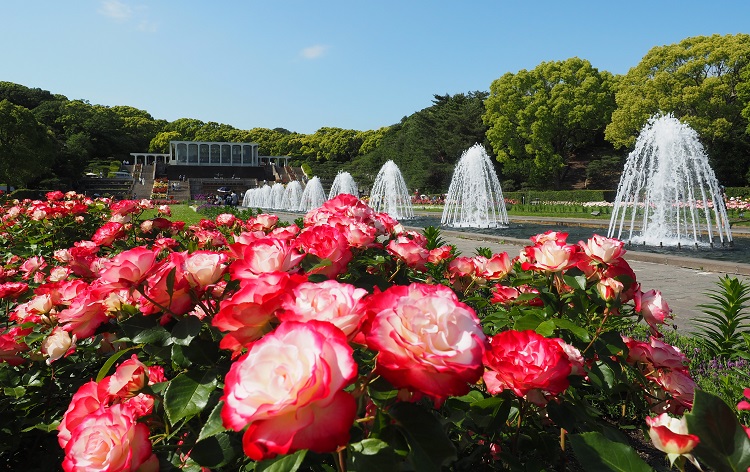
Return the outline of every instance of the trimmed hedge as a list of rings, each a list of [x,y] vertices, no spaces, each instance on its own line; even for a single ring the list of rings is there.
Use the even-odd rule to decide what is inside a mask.
[[[616,190],[574,190],[552,191],[538,191],[531,190],[527,191],[503,192],[503,196],[507,199],[517,200],[519,202],[530,203],[534,201],[545,202],[557,202],[561,201],[570,202],[598,202],[602,201],[613,202],[616,196]]]
[[[503,192],[504,198],[515,200],[519,202],[530,203],[534,201],[545,202],[594,202],[601,201],[614,202],[616,195],[616,190],[573,190],[551,191],[541,191],[530,190],[526,191]],[[750,198],[750,187],[726,187],[725,192],[727,197],[733,197]]]
[[[750,197],[750,187],[726,187],[725,192],[727,197]]]

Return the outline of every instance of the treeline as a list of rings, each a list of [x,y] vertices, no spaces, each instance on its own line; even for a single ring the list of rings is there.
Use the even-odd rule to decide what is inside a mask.
[[[721,184],[728,186],[746,186],[750,180],[750,34],[686,38],[678,44],[654,47],[625,76],[597,70],[588,61],[578,58],[542,63],[535,68],[506,74],[491,83],[488,91],[433,96],[431,105],[387,127],[364,131],[324,127],[311,134],[300,134],[283,128],[240,130],[230,125],[184,118],[170,122],[153,118],[147,111],[127,106],[106,107],[9,82],[0,82],[0,182],[20,187],[72,188],[91,162],[103,159],[123,161],[136,151],[167,152],[169,140],[258,142],[261,155],[290,155],[293,163],[325,179],[332,179],[339,170],[348,170],[364,187],[371,183],[381,165],[392,159],[400,168],[410,188],[429,193],[446,192],[455,162],[473,143],[482,143],[495,159],[504,190],[573,188],[614,189],[626,156],[647,119],[658,113],[671,113],[697,130]]]

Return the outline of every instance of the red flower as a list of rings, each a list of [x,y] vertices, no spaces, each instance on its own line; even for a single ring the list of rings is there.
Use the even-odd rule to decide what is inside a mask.
[[[8,298],[9,299],[16,299],[21,295],[28,290],[28,284],[21,282],[7,282],[0,285],[0,299]]]
[[[98,228],[92,238],[93,242],[100,246],[111,246],[115,240],[124,238],[126,234],[123,224],[118,222],[109,222]]]
[[[337,228],[326,225],[318,225],[305,228],[299,235],[296,240],[296,244],[305,252],[330,261],[330,265],[319,267],[312,272],[322,274],[330,278],[337,276],[345,270],[349,262],[353,257],[348,241],[345,236]]]
[[[484,363],[488,370],[484,373],[484,380],[489,392],[495,394],[507,389],[513,390],[520,398],[535,390],[554,395],[561,393],[569,386],[568,376],[572,373],[572,366],[568,356],[557,339],[543,337],[532,330],[522,331],[509,330],[497,334],[489,339],[489,346],[484,355]]]

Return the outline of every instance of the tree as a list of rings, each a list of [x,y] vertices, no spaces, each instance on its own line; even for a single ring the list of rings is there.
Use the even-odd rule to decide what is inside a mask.
[[[163,131],[158,133],[151,141],[149,145],[149,152],[156,153],[169,153],[169,145],[170,141],[180,141],[185,140],[183,136],[182,137],[178,131]]]
[[[174,131],[180,134],[183,140],[196,140],[196,135],[203,127],[206,124],[200,120],[187,118],[180,118],[168,124],[162,131]]]
[[[15,105],[7,99],[0,101],[0,180],[8,186],[22,187],[32,180],[49,171],[54,155],[54,148],[52,138],[46,127],[37,121],[31,111],[24,107]]]
[[[133,148],[130,152],[138,152],[148,149],[149,144],[159,131],[165,127],[167,123],[165,120],[155,120],[148,112],[129,106],[114,106],[110,109],[119,116],[123,122],[123,128],[133,144]]]
[[[606,129],[606,139],[618,147],[630,147],[649,118],[658,113],[670,113],[696,130],[700,136],[719,180],[726,185],[741,185],[745,183],[743,178],[750,165],[750,139],[748,127],[750,115],[750,34],[724,35],[690,37],[676,44],[652,48],[643,58],[639,64],[622,77],[616,94],[617,110],[613,113],[611,122]]]
[[[433,95],[433,105],[402,119],[400,123],[372,132],[364,138],[360,150],[361,156],[354,160],[350,171],[357,181],[367,184],[372,183],[379,169],[386,161],[391,160],[399,167],[408,187],[429,193],[443,193],[447,191],[454,165],[464,151],[477,142],[485,144],[486,127],[481,119],[484,113],[484,101],[488,96],[487,92],[476,91],[451,95]]]
[[[615,107],[614,96],[615,78],[606,71],[600,72],[587,61],[577,58],[571,58],[564,61],[544,62],[531,71],[522,70],[515,74],[508,73],[492,82],[489,96],[485,102],[486,112],[483,120],[488,127],[487,138],[502,165],[504,177],[538,188],[558,188],[568,160],[579,151],[601,137]]]
[[[233,137],[238,130],[232,126],[215,122],[207,122],[195,133],[194,139],[197,141],[218,142],[234,142]]]
[[[248,140],[259,144],[259,154],[266,156],[274,156],[285,155],[287,151],[285,144],[287,142],[290,132],[285,130],[278,129],[258,128],[254,128],[246,132]]]
[[[380,143],[382,139],[385,135],[389,129],[389,127],[382,127],[377,130],[372,130],[364,131],[360,132],[358,138],[363,142],[359,149],[360,154],[365,154],[375,149]]]
[[[358,131],[331,127],[322,127],[313,134],[301,137],[302,148],[301,149],[302,154],[308,159],[312,158],[320,162],[330,161],[341,162],[348,162],[358,155],[362,142]]]
[[[46,101],[64,99],[65,97],[53,95],[48,91],[37,88],[30,88],[10,82],[0,81],[0,100],[7,99],[12,103],[26,108],[32,110]]]

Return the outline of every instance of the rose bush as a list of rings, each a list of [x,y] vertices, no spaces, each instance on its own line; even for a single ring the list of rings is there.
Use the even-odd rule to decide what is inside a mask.
[[[114,201],[54,192],[45,200],[7,201],[0,217],[0,317],[0,416],[0,461],[8,470],[380,470],[650,470],[625,433],[640,430],[664,453],[685,457],[713,470],[747,470],[750,440],[731,407],[695,387],[683,353],[663,340],[660,330],[673,314],[657,290],[642,288],[627,262],[622,242],[599,236],[572,245],[562,231],[537,235],[518,253],[462,255],[442,242],[434,230],[407,230],[386,214],[379,214],[351,195],[341,195],[289,225],[272,215],[250,213],[246,218],[224,213],[191,226],[169,219],[169,208],[154,208],[152,201]],[[648,340],[632,336],[633,327],[640,323],[652,333]]]

